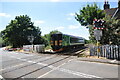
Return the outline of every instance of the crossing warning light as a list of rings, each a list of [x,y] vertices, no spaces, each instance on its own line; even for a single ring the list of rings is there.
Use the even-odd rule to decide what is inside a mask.
[[[105,29],[104,25],[105,21],[100,19],[96,20],[98,19],[94,19],[93,22],[94,25],[94,29]]]

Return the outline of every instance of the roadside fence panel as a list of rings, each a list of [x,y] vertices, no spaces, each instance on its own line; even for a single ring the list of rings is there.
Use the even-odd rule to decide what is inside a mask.
[[[91,46],[90,49],[90,56],[99,56],[97,57],[101,56],[99,57],[105,57],[109,59],[115,59],[120,60],[120,45],[100,45],[102,46],[97,47],[99,46]],[[98,47],[100,50],[100,52],[97,52]]]

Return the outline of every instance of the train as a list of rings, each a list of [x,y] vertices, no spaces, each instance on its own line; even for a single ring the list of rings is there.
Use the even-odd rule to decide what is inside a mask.
[[[56,34],[51,34],[50,40],[50,44],[52,48],[52,50],[57,52],[66,50],[72,48],[72,49],[77,47],[81,47],[84,46],[85,42],[85,39],[83,37],[79,37],[71,35],[60,33],[54,33]]]

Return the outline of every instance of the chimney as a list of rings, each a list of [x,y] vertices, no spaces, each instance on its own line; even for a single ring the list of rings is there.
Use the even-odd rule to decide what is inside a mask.
[[[109,5],[108,1],[105,1],[104,6],[104,11],[106,9],[110,9],[110,5]]]

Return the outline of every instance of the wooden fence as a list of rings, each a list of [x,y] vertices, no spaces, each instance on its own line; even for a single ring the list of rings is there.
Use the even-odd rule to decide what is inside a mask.
[[[94,46],[90,47],[90,56],[96,56],[101,57],[105,57],[109,59],[115,59],[120,60],[120,45],[103,45],[101,46],[97,47],[99,46]],[[99,48],[99,52],[98,50]]]

